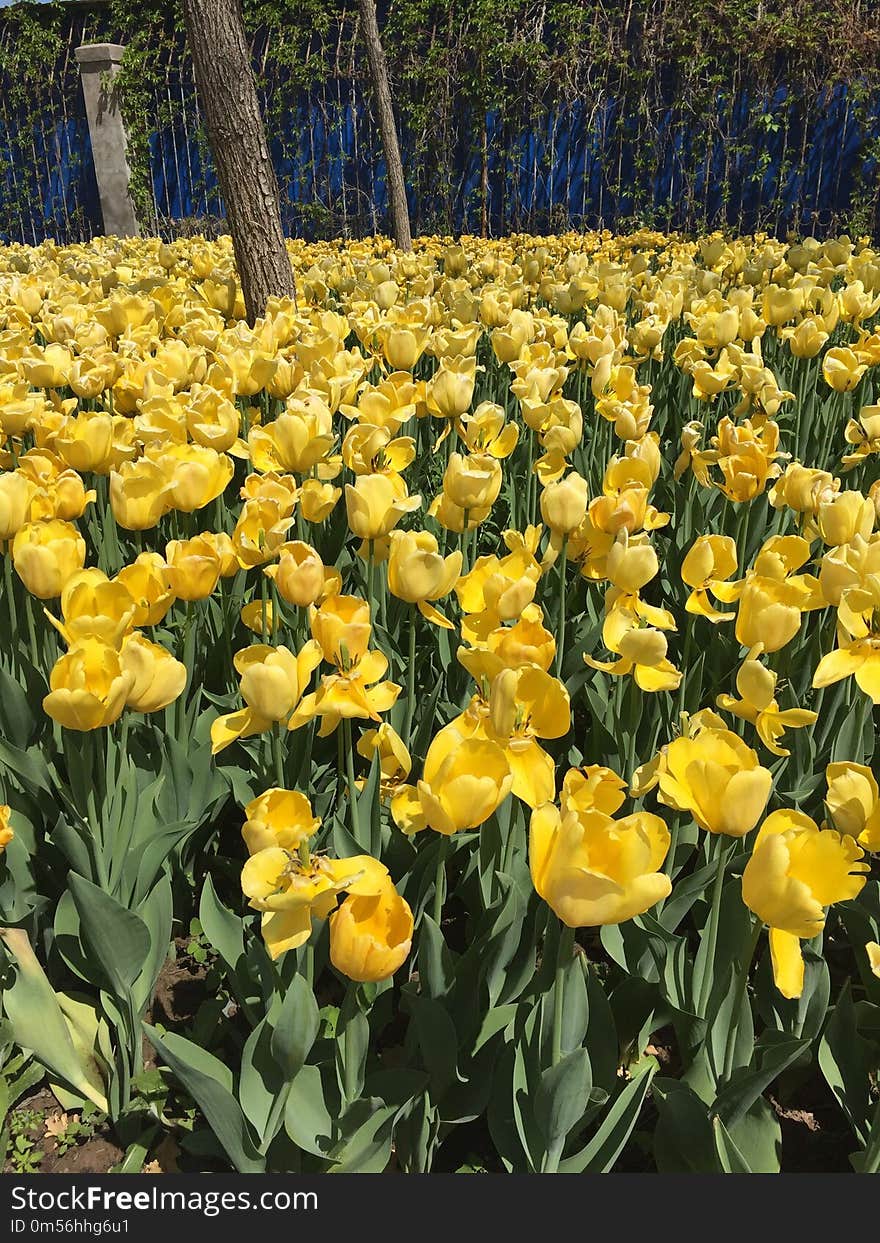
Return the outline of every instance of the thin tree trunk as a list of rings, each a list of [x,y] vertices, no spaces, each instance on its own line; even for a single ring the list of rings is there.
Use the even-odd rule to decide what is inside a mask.
[[[270,296],[296,298],[294,277],[287,250],[280,216],[279,191],[258,100],[252,62],[239,0],[183,0],[187,39],[194,66],[196,82],[229,225],[248,321],[252,323],[263,314]]]
[[[378,28],[375,0],[359,0],[361,22],[386,165],[389,201],[393,238],[398,249],[412,251],[412,244],[409,216],[404,177],[387,68]]]

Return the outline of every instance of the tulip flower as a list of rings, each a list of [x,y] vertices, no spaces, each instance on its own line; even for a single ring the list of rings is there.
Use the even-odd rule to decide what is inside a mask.
[[[181,695],[186,685],[187,677],[187,668],[160,645],[152,642],[137,632],[127,636],[122,643],[120,653],[120,663],[123,671],[131,674],[133,680],[126,699],[126,706],[139,713],[153,713],[165,708]]]
[[[305,608],[316,603],[327,596],[336,594],[341,588],[341,578],[337,570],[328,570],[313,546],[301,541],[290,541],[279,548],[277,564],[265,568],[264,573],[273,580],[279,593],[284,600],[301,608]]]
[[[399,475],[373,474],[358,476],[354,485],[345,485],[345,498],[349,527],[353,534],[365,542],[373,541],[388,535],[404,515],[415,511],[421,504],[421,496],[409,496],[404,481]]]
[[[271,847],[279,847],[292,854],[296,853],[302,844],[314,836],[321,827],[321,819],[314,816],[309,800],[300,792],[275,787],[269,789],[249,802],[244,809],[247,818],[241,832],[250,856]]]
[[[451,629],[451,623],[427,602],[447,595],[459,579],[462,563],[462,552],[457,550],[444,558],[439,553],[436,538],[427,531],[411,532],[392,531],[391,535],[388,568],[388,587],[391,594],[411,604],[415,604],[426,619],[444,628]]]
[[[24,474],[18,471],[0,473],[0,542],[10,541],[28,521],[30,508],[36,489],[34,483]]]
[[[168,585],[178,599],[191,602],[207,598],[216,589],[222,567],[220,557],[213,543],[204,536],[197,536],[189,540],[168,542],[165,552],[166,567],[165,576]]]
[[[50,717],[64,727],[83,732],[110,725],[120,716],[134,685],[135,675],[124,668],[120,654],[112,647],[95,638],[83,638],[55,663],[50,673],[50,692],[43,698],[43,708]]]
[[[818,717],[816,712],[797,708],[780,710],[775,694],[778,675],[760,664],[758,657],[761,651],[759,647],[751,650],[737,673],[736,684],[740,699],[724,694],[719,695],[716,700],[718,707],[754,724],[764,745],[775,755],[788,756],[790,752],[778,744],[787,728],[801,728],[814,724]]]
[[[820,830],[808,816],[798,811],[785,809],[773,813],[763,822],[742,877],[742,900],[770,930],[769,934],[774,980],[779,991],[787,998],[798,998],[803,991],[804,965],[799,942],[816,936],[824,929],[827,906],[856,897],[863,887],[868,865],[862,862],[863,852],[852,837],[829,830]]]
[[[277,722],[289,722],[305,693],[313,672],[321,661],[321,648],[312,639],[296,655],[283,645],[275,648],[258,643],[235,654],[234,665],[240,676],[241,695],[246,705],[245,709],[217,717],[211,726],[212,754],[216,753],[240,738],[263,732]]]
[[[58,598],[69,579],[84,566],[86,551],[85,541],[72,523],[57,519],[24,524],[13,538],[12,553],[15,570],[29,592],[41,599]]]
[[[120,580],[112,581],[98,568],[92,567],[75,573],[67,581],[61,593],[61,621],[57,619],[49,610],[45,610],[47,618],[56,628],[69,646],[84,638],[93,637],[118,649],[124,636],[132,626],[135,613],[135,603],[127,587]]]
[[[450,457],[443,478],[443,495],[455,506],[465,512],[482,511],[492,506],[499,494],[503,477],[501,467],[497,459],[488,454],[472,454],[465,458],[454,452]]]
[[[565,925],[572,928],[618,924],[647,911],[672,891],[669,877],[660,871],[669,849],[670,833],[661,817],[642,812],[617,820],[595,808],[567,811],[564,815],[550,802],[532,811],[529,836],[529,862],[534,888]]]
[[[405,961],[411,950],[414,924],[413,915],[408,903],[398,893],[390,879],[386,877],[375,893],[351,892],[329,918],[330,960],[335,968],[350,979],[359,982],[384,980],[394,974]]]
[[[612,817],[625,800],[626,781],[611,769],[600,765],[588,765],[581,768],[570,768],[563,779],[560,801],[563,815],[571,811],[582,812],[594,809]]]
[[[333,595],[324,600],[320,607],[310,611],[310,623],[313,639],[318,643],[323,660],[344,670],[361,659],[368,649],[371,634],[370,607],[366,601],[354,596]]]
[[[324,855],[310,855],[308,862],[280,846],[270,846],[252,854],[244,864],[241,875],[241,887],[252,908],[262,912],[261,931],[267,950],[273,959],[305,943],[311,934],[312,918],[325,919],[336,906],[340,892],[369,895],[375,893],[387,876],[387,869],[377,860],[363,854],[342,860],[331,859]]]
[[[772,774],[759,764],[757,755],[713,713],[705,711],[690,719],[688,732],[667,745],[655,759],[636,772],[632,792],[638,798],[659,783],[659,801],[677,810],[689,813],[700,827],[711,833],[740,838],[754,828],[763,813],[772,788]]]
[[[571,534],[584,521],[588,500],[588,484],[577,472],[572,472],[559,482],[548,484],[541,493],[540,502],[541,517],[554,535],[563,538]]]
[[[133,563],[120,569],[115,581],[124,586],[132,602],[134,609],[132,624],[139,627],[156,625],[161,622],[174,602],[175,595],[170,582],[167,563],[160,554],[152,552],[140,553]]]
[[[480,826],[493,814],[511,791],[513,778],[505,753],[496,742],[473,737],[463,737],[457,729],[446,727],[432,742],[427,753],[422,777],[415,787],[403,785],[392,801],[391,808],[394,821],[404,832],[411,834],[428,827],[445,836]]]
[[[603,626],[603,642],[608,649],[620,658],[610,662],[599,661],[588,655],[582,658],[591,668],[617,676],[632,675],[638,688],[649,693],[675,690],[680,684],[682,675],[668,659],[668,643],[664,634],[658,628],[643,625],[635,610],[625,607],[614,607],[607,613]]]
[[[698,537],[687,553],[681,567],[681,579],[692,590],[685,604],[686,612],[705,617],[711,622],[716,623],[732,619],[735,614],[717,610],[709,599],[708,594],[719,583],[730,578],[737,568],[737,553],[735,541],[729,536],[719,535],[704,535]]]
[[[290,719],[289,728],[296,729],[316,717],[320,719],[319,736],[324,737],[335,731],[341,721],[347,724],[353,719],[380,721],[381,714],[390,710],[399,696],[401,687],[390,680],[381,681],[388,668],[388,659],[381,651],[368,651],[354,661],[346,661],[337,673],[323,676],[318,690],[305,696]]]
[[[115,521],[126,530],[142,531],[155,527],[170,507],[169,494],[170,480],[163,463],[144,458],[134,462],[130,461],[121,463],[118,470],[111,471],[109,493],[111,507]]]
[[[849,588],[842,593],[838,614],[837,648],[822,657],[815,671],[812,684],[817,689],[853,676],[858,686],[875,704],[880,703],[880,576],[867,575],[863,587]]]
[[[832,823],[836,830],[855,839],[867,851],[880,851],[880,791],[875,775],[869,767],[851,762],[836,762],[828,765],[826,769],[827,792],[825,800]]]
[[[840,393],[849,392],[857,386],[867,370],[867,364],[861,363],[853,350],[847,347],[833,347],[825,353],[822,364],[822,374],[829,387]]]
[[[9,806],[5,804],[0,804],[0,854],[2,854],[13,839],[15,835],[10,823],[11,810]]]

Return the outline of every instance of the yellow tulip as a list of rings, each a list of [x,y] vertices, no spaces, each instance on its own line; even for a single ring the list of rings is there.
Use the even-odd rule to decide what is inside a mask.
[[[698,825],[709,832],[739,838],[748,833],[759,820],[768,800],[772,786],[772,774],[759,764],[757,754],[736,735],[725,728],[719,718],[709,712],[691,720],[692,731],[668,744],[649,768],[648,781],[644,782],[636,775],[635,787],[641,795],[654,784],[659,783],[659,798],[665,804],[692,816]]]
[[[275,787],[269,789],[249,802],[244,809],[247,818],[241,832],[250,856],[270,847],[279,847],[293,854],[306,842],[317,833],[321,826],[321,819],[314,816],[309,800],[300,792]]]
[[[11,540],[29,519],[31,505],[36,489],[34,483],[24,474],[18,471],[0,473],[0,542]]]
[[[12,549],[13,561],[16,571],[29,592],[41,599],[51,599],[59,596],[72,575],[83,568],[86,552],[85,542],[73,524],[59,519],[52,519],[23,525],[13,538]]]
[[[785,757],[791,753],[779,745],[785,730],[791,728],[801,728],[814,724],[818,718],[815,712],[797,708],[784,710],[780,709],[775,694],[778,675],[761,665],[758,659],[759,649],[753,649],[738,671],[736,683],[741,699],[724,694],[719,695],[716,700],[718,706],[740,718],[754,724],[763,743],[774,754]]]
[[[244,502],[231,536],[232,542],[241,567],[246,568],[262,565],[276,557],[287,538],[287,534],[293,520],[291,515],[292,505],[286,496],[284,500],[251,498]]]
[[[312,918],[325,919],[336,906],[340,892],[347,889],[350,894],[371,894],[380,888],[388,870],[375,859],[364,855],[338,860],[322,855],[311,855],[308,863],[279,846],[270,846],[250,856],[243,866],[241,877],[242,890],[252,908],[262,912],[261,931],[267,950],[273,959],[305,943],[311,934]]]
[[[198,445],[180,445],[163,451],[157,455],[157,460],[168,480],[166,496],[170,507],[185,513],[190,513],[207,505],[223,493],[233,477],[234,469],[232,460],[225,454],[214,449]]]
[[[373,894],[350,894],[329,918],[330,959],[333,966],[352,981],[382,981],[395,973],[404,962],[411,950],[414,924],[412,911],[408,904],[398,893],[390,879],[386,878],[379,891]]]
[[[541,515],[545,523],[555,535],[566,537],[582,523],[586,514],[588,499],[588,484],[577,472],[572,472],[557,482],[548,484],[542,491],[540,498]]]
[[[357,661],[343,665],[338,672],[323,676],[317,691],[304,697],[289,721],[289,729],[297,729],[315,717],[320,718],[319,736],[326,737],[339,726],[341,720],[362,719],[380,722],[380,714],[389,710],[396,703],[401,687],[390,680],[381,681],[388,668],[388,658],[381,651],[366,651]]]
[[[399,475],[374,474],[358,476],[354,485],[345,485],[345,496],[348,521],[351,532],[362,540],[371,541],[387,536],[405,514],[415,511],[422,504],[420,495],[409,497],[405,483]]]
[[[0,854],[2,854],[13,839],[15,835],[10,823],[11,810],[8,805],[2,804],[0,807]]]
[[[833,347],[825,353],[822,364],[822,373],[827,385],[838,392],[845,393],[854,389],[859,383],[867,370],[867,364],[861,363],[853,350],[847,347]]]
[[[846,491],[837,494],[829,500],[818,505],[816,520],[819,533],[825,545],[836,546],[851,543],[858,535],[867,541],[874,528],[876,516],[872,501],[856,491]]]
[[[781,810],[771,814],[762,825],[742,877],[742,894],[744,903],[768,926],[774,979],[778,990],[787,998],[798,998],[803,991],[804,967],[799,941],[817,936],[825,926],[825,908],[836,902],[855,898],[863,887],[868,865],[862,862],[863,852],[852,837],[829,830],[820,830],[808,816],[795,810]]]
[[[463,357],[452,360],[448,359],[443,363],[429,383],[428,388],[428,405],[433,412],[447,419],[460,418],[469,408],[472,400],[475,383],[477,366],[475,357]]]
[[[647,911],[672,891],[669,877],[659,871],[669,850],[670,834],[662,818],[642,812],[616,820],[594,808],[567,811],[564,817],[553,803],[547,803],[532,812],[529,837],[529,863],[535,890],[569,928],[618,924]]]
[[[314,604],[323,597],[327,589],[328,572],[316,550],[305,542],[293,541],[282,545],[279,550],[279,559],[277,565],[267,567],[263,572],[273,579],[281,597],[288,602],[302,608]]]
[[[392,814],[397,825],[408,834],[429,827],[447,837],[459,831],[476,828],[492,816],[510,792],[513,779],[505,753],[497,743],[473,737],[464,737],[455,729],[446,728],[439,733],[428,749],[422,778],[415,787],[404,785],[392,801]]]
[[[318,609],[311,610],[310,626],[313,639],[317,642],[323,659],[341,669],[346,669],[361,659],[368,649],[371,633],[370,606],[366,601],[354,596],[335,595],[327,598]]]
[[[169,509],[169,477],[161,463],[145,458],[136,461],[122,463],[118,470],[111,471],[109,493],[114,520],[124,529],[140,531],[155,527],[161,518]]]
[[[132,675],[133,681],[126,698],[126,706],[139,713],[154,713],[166,707],[179,697],[185,687],[187,679],[186,666],[160,645],[150,641],[137,632],[126,637],[121,645],[120,660],[122,670]]]
[[[221,567],[220,557],[212,542],[200,535],[188,540],[168,542],[165,553],[167,582],[177,599],[191,602],[207,598],[215,589],[219,580]]]
[[[472,454],[465,458],[457,453],[451,453],[443,478],[443,493],[452,504],[465,511],[483,510],[493,505],[500,492],[503,476],[499,462],[489,454]]]
[[[64,727],[80,731],[89,731],[112,724],[121,714],[134,682],[134,675],[123,668],[120,653],[97,639],[85,638],[57,661],[50,673],[50,692],[43,698],[43,708],[50,717]]]
[[[170,584],[167,564],[160,554],[152,552],[140,553],[132,564],[122,568],[115,580],[125,587],[134,605],[132,624],[139,627],[156,625],[160,623],[174,602],[175,596]]]
[[[880,850],[880,790],[875,776],[869,767],[851,762],[830,763],[826,769],[827,792],[825,801],[834,827],[842,834],[855,838],[859,845],[870,851]]]
[[[123,582],[109,580],[100,568],[92,567],[73,574],[67,581],[61,593],[61,621],[46,609],[46,616],[61,634],[69,646],[84,638],[96,638],[113,647],[119,648],[123,637],[132,627],[135,613],[135,603]]]
[[[717,610],[709,600],[708,592],[713,591],[716,584],[730,578],[737,568],[737,555],[736,544],[730,536],[718,535],[704,535],[698,537],[686,555],[680,570],[682,581],[692,589],[685,606],[687,612],[705,617],[714,623],[732,619],[735,614]]]
[[[615,606],[608,610],[603,626],[603,641],[608,650],[620,657],[616,662],[603,662],[584,654],[584,662],[592,668],[617,676],[631,675],[639,689],[649,693],[676,690],[681,682],[682,674],[668,658],[668,642],[662,631],[653,626],[645,626],[633,607]]]
[[[612,817],[625,801],[626,781],[607,766],[588,765],[581,768],[570,768],[564,776],[560,798],[562,814],[595,810]]]
[[[211,728],[212,753],[216,754],[237,739],[266,731],[273,723],[290,722],[306,691],[313,672],[321,660],[321,648],[312,639],[296,655],[285,646],[253,645],[238,652],[234,658],[234,665],[240,677],[240,691],[246,707],[242,710],[215,718]]]
[[[446,596],[459,579],[463,554],[457,550],[445,557],[439,555],[437,539],[427,531],[410,532],[392,531],[388,563],[388,587],[392,595],[411,604],[415,604],[428,620],[447,628],[451,625],[444,616],[426,602]]]

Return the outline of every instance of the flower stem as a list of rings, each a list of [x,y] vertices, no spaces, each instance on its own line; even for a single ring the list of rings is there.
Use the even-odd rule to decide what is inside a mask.
[[[343,737],[343,745],[349,797],[351,804],[351,825],[353,838],[360,846],[361,842],[359,813],[357,800],[358,792],[355,780],[351,721],[345,717],[342,721]]]
[[[763,925],[757,917],[753,917],[749,946],[741,961],[733,988],[733,1001],[725,1047],[723,1067],[723,1080],[728,1081],[732,1072],[735,1053],[740,1001],[746,990],[749,972]]]
[[[696,1014],[702,1018],[706,1018],[706,1011],[710,997],[713,975],[713,969],[717,946],[721,899],[722,895],[728,857],[728,848],[722,837],[717,848],[716,872],[713,886],[708,927],[707,954],[703,966],[703,973],[701,977],[696,1009]]]
[[[409,634],[407,673],[407,697],[404,730],[404,740],[406,747],[410,748],[415,704],[415,673],[416,651],[417,610],[415,605],[410,605]]]
[[[564,536],[560,556],[558,616],[556,663],[556,677],[561,677],[564,652],[566,616],[566,574],[568,537]]]
[[[438,845],[435,878],[434,896],[432,916],[434,921],[439,927],[441,920],[443,906],[446,894],[446,864],[448,853],[449,838],[441,833]]]
[[[565,972],[572,959],[575,939],[575,929],[563,924],[560,931],[557,961],[554,982],[554,1005],[552,1035],[551,1065],[555,1066],[560,1062],[562,1055],[562,1031]]]

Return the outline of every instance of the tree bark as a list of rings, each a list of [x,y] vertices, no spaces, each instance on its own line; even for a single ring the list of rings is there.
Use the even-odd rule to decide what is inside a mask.
[[[398,249],[412,251],[412,244],[409,216],[404,177],[386,62],[378,28],[375,0],[359,0],[360,17],[386,165],[388,194],[393,238]]]
[[[258,99],[250,49],[245,32],[239,0],[182,0],[188,41],[197,85],[232,240],[248,320],[251,324],[264,313],[270,296],[296,298],[294,276],[287,251],[280,215],[279,191]]]

